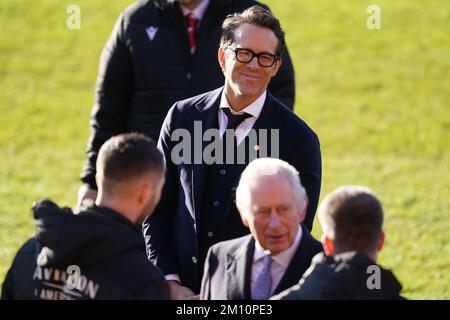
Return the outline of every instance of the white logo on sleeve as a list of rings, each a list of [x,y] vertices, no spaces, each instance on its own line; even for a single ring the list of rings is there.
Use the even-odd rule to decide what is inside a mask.
[[[158,30],[158,28],[153,26],[149,26],[146,30],[148,36],[151,42],[152,41],[153,41]]]

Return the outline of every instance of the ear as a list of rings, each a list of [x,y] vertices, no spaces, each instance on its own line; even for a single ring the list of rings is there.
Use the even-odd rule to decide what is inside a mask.
[[[241,219],[241,220],[244,226],[247,226],[245,227],[249,228],[249,224],[244,211],[242,210],[238,207],[237,206]]]
[[[280,57],[275,63],[274,69],[273,69],[272,73],[272,77],[274,77],[277,73],[282,64],[282,58]]]
[[[100,179],[98,171],[96,171],[95,175],[95,179],[97,186],[100,186]]]
[[[326,255],[331,256],[335,255],[334,254],[334,248],[333,241],[324,234],[322,234],[321,238],[321,242]]]
[[[225,72],[225,51],[220,47],[219,46],[218,53],[218,58],[219,64],[223,72]]]
[[[385,238],[385,234],[383,230],[380,235],[379,242],[378,240],[377,249],[376,247],[377,252],[380,252],[382,249],[384,244]]]
[[[140,205],[142,204],[146,204],[149,198],[152,194],[153,193],[154,185],[153,183],[147,180],[139,186],[139,189],[137,195],[137,200]]]
[[[301,224],[304,220],[305,219],[308,206],[309,202],[307,197],[305,197],[305,203],[306,201],[304,209],[300,214],[300,222]]]

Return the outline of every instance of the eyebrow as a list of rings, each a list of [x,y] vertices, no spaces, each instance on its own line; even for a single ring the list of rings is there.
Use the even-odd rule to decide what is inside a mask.
[[[272,56],[278,56],[274,53],[272,53],[265,51],[257,52],[249,48],[245,47],[235,47],[235,49],[243,49],[248,50],[256,54],[268,54]]]

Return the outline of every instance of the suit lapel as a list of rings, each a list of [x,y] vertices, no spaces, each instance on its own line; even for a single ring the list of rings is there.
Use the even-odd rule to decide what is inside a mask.
[[[213,91],[207,99],[196,104],[192,113],[189,121],[191,125],[190,132],[194,134],[194,125],[196,121],[200,121],[202,125],[201,138],[193,134],[193,139],[201,139],[201,150],[195,150],[195,145],[199,141],[192,141],[193,148],[191,156],[194,161],[195,157],[195,152],[201,152],[200,157],[201,161],[197,164],[193,161],[192,167],[193,193],[195,216],[197,222],[202,208],[202,197],[204,193],[204,187],[207,166],[203,161],[203,151],[208,143],[203,140],[203,133],[207,130],[214,127],[218,128],[218,109],[220,102],[220,96],[222,92],[222,88]]]
[[[275,108],[274,103],[274,99],[270,93],[271,92],[267,91],[266,99],[260,114],[254,125],[253,124],[253,129],[257,130],[260,129],[265,129],[278,128],[279,130],[278,119],[276,116]]]
[[[279,284],[273,294],[277,294],[286,289],[291,287],[296,284],[297,284],[303,274],[309,267],[311,261],[307,258],[310,256],[311,246],[312,237],[307,229],[301,225],[302,231],[303,232],[301,242],[288,267]]]
[[[258,138],[258,146],[259,150],[257,153],[257,158],[269,156],[270,157],[272,156],[271,129],[281,129],[281,124],[279,116],[279,113],[276,108],[279,107],[274,103],[274,99],[268,90],[267,92],[267,97],[261,112],[253,127],[257,134]],[[267,140],[262,142],[259,130],[266,129],[267,131]],[[250,150],[257,146],[249,146]],[[275,142],[278,143],[278,148],[279,150],[279,142]]]
[[[250,234],[243,242],[243,246],[236,252],[227,255],[226,268],[226,281],[225,281],[227,297],[228,300],[240,300],[244,299],[246,300],[251,299],[250,289],[251,273],[255,244],[253,237]]]

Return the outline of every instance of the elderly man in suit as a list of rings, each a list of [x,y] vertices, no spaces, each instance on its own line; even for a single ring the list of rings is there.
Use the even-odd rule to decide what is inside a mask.
[[[250,229],[251,235],[219,243],[211,247],[207,256],[201,290],[201,299],[239,300],[245,299],[266,300],[273,294],[279,293],[298,281],[309,266],[314,255],[321,251],[321,246],[300,223],[304,220],[307,201],[305,190],[302,186],[296,169],[282,160],[269,158],[263,158],[252,161],[242,174],[236,193],[236,202],[243,224]]]
[[[242,13],[229,16],[223,23],[218,59],[225,76],[225,86],[212,91],[174,104],[165,119],[158,144],[166,159],[166,182],[161,201],[153,216],[144,222],[144,230],[149,259],[163,271],[169,281],[173,298],[184,298],[199,292],[205,257],[210,246],[220,241],[236,238],[248,234],[248,230],[242,223],[234,203],[234,191],[240,175],[256,151],[256,157],[275,157],[290,162],[299,172],[309,200],[305,221],[306,229],[311,230],[320,191],[321,179],[321,157],[319,141],[315,133],[298,117],[267,90],[270,79],[277,74],[282,62],[281,56],[284,46],[284,34],[277,19],[268,11],[255,5]],[[244,146],[244,161],[234,161],[234,151]],[[216,143],[220,146],[211,153],[211,145]],[[224,145],[226,162],[220,155]],[[263,137],[266,132],[270,132],[270,139]],[[213,162],[209,156],[216,152]]]

